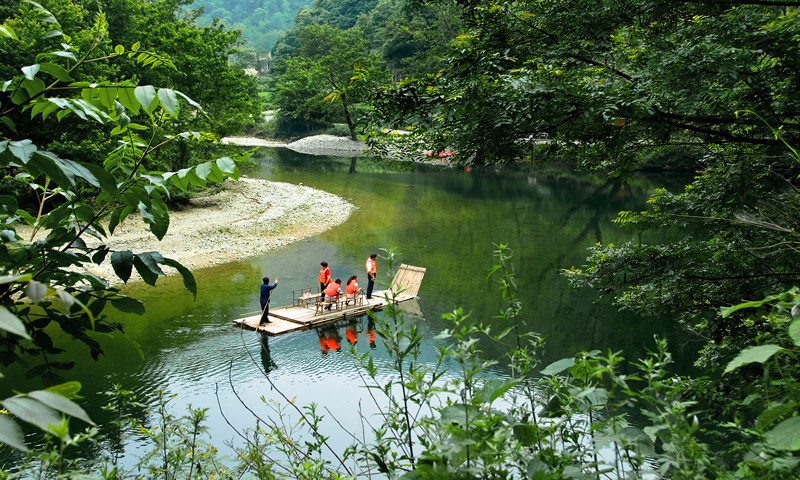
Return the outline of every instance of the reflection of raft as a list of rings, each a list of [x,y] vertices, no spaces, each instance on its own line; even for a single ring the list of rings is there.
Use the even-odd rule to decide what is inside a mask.
[[[269,323],[263,326],[259,326],[260,314],[234,320],[241,327],[264,332],[270,335],[278,335],[292,331],[333,323],[334,322],[364,315],[368,311],[376,311],[381,310],[387,306],[389,302],[400,303],[415,299],[425,273],[425,268],[402,264],[399,268],[392,282],[389,290],[373,291],[372,299],[364,299],[362,304],[344,306],[339,310],[332,310],[319,313],[314,304],[289,305],[269,309]]]

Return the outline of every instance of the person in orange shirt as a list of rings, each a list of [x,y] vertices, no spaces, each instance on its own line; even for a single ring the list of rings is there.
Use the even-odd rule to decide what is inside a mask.
[[[376,274],[376,262],[377,254],[372,253],[369,257],[366,262],[365,267],[368,279],[368,283],[366,293],[366,298],[371,300],[372,293],[374,286]]]
[[[345,289],[346,297],[346,304],[353,302],[355,306],[356,297],[361,290],[358,285],[357,281],[358,279],[357,275],[352,275],[347,281]]]
[[[337,279],[328,285],[323,292],[324,294],[324,300],[327,302],[334,302],[338,301],[338,297],[341,293],[342,295],[341,284],[342,283],[341,279]],[[325,307],[328,311],[332,307],[329,305]]]
[[[320,286],[320,293],[323,293],[325,289],[332,281],[331,276],[331,272],[326,261],[323,261],[320,263],[321,267],[318,279]]]

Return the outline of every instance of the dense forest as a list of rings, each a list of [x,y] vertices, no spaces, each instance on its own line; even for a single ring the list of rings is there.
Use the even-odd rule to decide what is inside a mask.
[[[241,30],[244,42],[244,53],[249,52],[253,55],[264,55],[270,52],[283,32],[291,27],[297,14],[300,9],[309,5],[310,0],[195,0],[186,7],[192,9],[203,9],[198,19],[198,23],[202,25],[208,25],[216,21],[220,22],[232,30]]]
[[[350,136],[369,142],[376,154],[416,156],[423,150],[452,150],[451,163],[475,166],[556,161],[582,172],[597,172],[623,181],[641,170],[689,170],[693,179],[679,192],[657,189],[639,211],[620,212],[616,222],[634,232],[638,242],[595,245],[584,264],[562,270],[573,286],[589,288],[621,309],[671,316],[704,342],[695,376],[670,375],[668,347],[660,342],[651,357],[623,366],[615,353],[584,352],[542,368],[536,360],[541,338],[519,333],[509,381],[481,382],[484,367],[474,337],[497,335],[456,309],[441,357],[460,365],[464,376],[448,386],[451,401],[437,402],[439,388],[416,363],[420,334],[395,311],[379,331],[403,375],[396,385],[375,386],[389,395],[384,425],[374,427],[375,444],[355,444],[338,464],[322,459],[329,446],[315,430],[315,413],[303,417],[311,433],[300,464],[289,462],[287,478],[353,478],[347,458],[366,472],[401,478],[797,478],[800,468],[800,369],[800,257],[798,253],[800,152],[800,1],[733,2],[586,0],[496,2],[491,0],[316,0],[300,11],[272,48],[272,67],[261,80],[245,75],[234,59],[243,39],[220,23],[205,23],[180,0],[51,0],[43,3],[15,2],[1,6],[0,166],[3,170],[0,324],[4,332],[4,362],[17,361],[23,353],[40,359],[39,372],[70,365],[47,365],[47,353],[59,350],[48,329],[57,328],[90,348],[93,357],[103,353],[89,332],[123,329],[102,314],[107,305],[138,312],[138,302],[69,267],[111,256],[121,278],[135,269],[153,284],[162,264],[181,266],[154,253],[87,251],[80,237],[95,230],[111,234],[121,218],[139,210],[158,237],[168,223],[166,192],[191,190],[236,174],[234,160],[199,161],[218,148],[204,143],[258,124],[258,89],[278,114],[270,132],[293,135],[344,123]],[[66,430],[53,431],[48,420],[64,414],[90,421],[74,402],[33,391],[3,402],[11,414],[65,440]],[[269,441],[293,445],[278,427],[248,443],[240,468],[259,478],[285,477],[259,453]],[[498,293],[508,305],[500,314],[512,321],[521,309],[515,300],[512,258],[498,247]],[[17,236],[12,225],[19,220],[51,232],[46,243],[32,243]],[[2,416],[2,442],[25,449],[14,422]],[[268,7],[235,2],[244,16],[269,17]],[[495,399],[515,394],[508,411],[497,411]],[[632,428],[627,413],[639,412],[645,427]],[[412,416],[409,404],[426,406],[424,418]],[[611,466],[597,454],[603,449],[616,452]],[[181,270],[188,289],[194,288],[191,272]],[[165,463],[193,469],[165,454]],[[364,357],[366,375],[379,376]],[[215,15],[210,1],[204,15]]]

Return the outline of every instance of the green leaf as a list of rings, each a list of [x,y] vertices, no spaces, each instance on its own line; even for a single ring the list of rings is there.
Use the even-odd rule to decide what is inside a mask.
[[[114,298],[110,303],[113,307],[122,312],[135,314],[140,315],[144,314],[145,310],[143,302],[139,300],[133,298],[127,297]]]
[[[43,92],[46,87],[43,81],[37,77],[33,79],[27,79],[23,80],[21,85],[25,90],[29,98],[33,98],[37,96]]]
[[[164,273],[159,266],[159,263],[163,263],[163,257],[157,252],[146,252],[134,255],[134,265],[137,271],[144,281],[151,286],[156,284],[156,282],[159,276],[164,275]]]
[[[168,112],[174,116],[176,116],[179,109],[179,104],[174,90],[165,88],[163,88],[158,90],[158,97],[161,103],[162,107],[166,109]]]
[[[33,80],[36,76],[40,69],[40,64],[35,64],[30,66],[22,67],[21,69],[26,79]]]
[[[789,402],[776,405],[765,409],[759,414],[755,424],[757,428],[763,430],[772,426],[775,422],[793,414],[798,405],[797,402]]]
[[[17,37],[14,31],[11,26],[5,25],[0,25],[0,35],[4,36],[8,38],[17,39]]]
[[[23,322],[15,315],[4,306],[0,306],[0,329],[29,340],[31,339],[27,332]]]
[[[212,164],[209,160],[209,162],[205,162],[196,166],[195,170],[196,174],[199,178],[204,180],[208,179],[208,178],[212,171]]]
[[[122,45],[117,44],[114,48],[115,53],[119,55],[123,54],[125,51],[125,47]]]
[[[58,80],[65,83],[72,82],[72,78],[66,69],[57,64],[49,63],[40,63],[39,66],[41,71],[50,74]]]
[[[762,306],[765,304],[773,301],[780,298],[780,295],[774,295],[766,297],[762,300],[746,302],[742,303],[729,307],[724,307],[720,308],[720,313],[722,318],[726,318],[736,311],[747,308],[757,308]]]
[[[133,268],[134,256],[130,250],[121,251],[113,252],[111,256],[111,261],[112,267],[117,275],[123,282],[127,283],[131,276]]]
[[[444,408],[441,413],[441,421],[445,423],[453,423],[457,424],[462,425],[466,424],[467,420],[466,410],[466,406],[462,404],[457,405],[452,405]]]
[[[59,57],[71,59],[72,60],[77,61],[77,59],[75,55],[71,52],[67,51],[53,51],[52,54]]]
[[[165,258],[164,260],[164,264],[174,268],[181,274],[185,288],[190,291],[193,295],[196,300],[197,293],[198,293],[196,281],[191,271],[177,261],[171,259]]]
[[[3,406],[13,415],[28,423],[33,424],[43,431],[52,432],[51,425],[57,425],[61,423],[61,419],[55,410],[34,399],[23,396],[15,396],[2,401]]]
[[[18,203],[15,197],[7,195],[0,195],[0,207],[6,214],[11,215],[15,214],[15,213],[18,208]]]
[[[567,369],[571,368],[575,363],[574,358],[565,358],[552,363],[546,367],[540,372],[544,375],[554,375],[562,372]]]
[[[15,157],[21,160],[24,164],[28,163],[33,154],[37,149],[36,145],[32,143],[32,141],[28,139],[18,141],[12,141],[8,143],[8,148]]]
[[[183,98],[192,106],[201,111],[204,111],[201,105],[186,95],[179,91],[174,92]]]
[[[5,415],[0,414],[0,442],[18,450],[25,452],[29,451],[24,442],[24,434],[20,426],[12,419]]]
[[[55,410],[65,414],[71,417],[77,418],[91,425],[95,425],[86,412],[77,404],[59,394],[44,390],[29,392],[28,396]]]
[[[16,125],[14,121],[13,120],[6,116],[0,116],[0,122],[16,134],[17,132]],[[1,152],[4,149],[0,149]]]
[[[238,170],[235,161],[229,157],[221,157],[216,160],[216,164],[220,169],[224,173],[235,179],[238,179]]]
[[[519,384],[519,381],[515,380],[507,380],[495,378],[496,379],[489,379],[485,381],[482,388],[478,394],[481,399],[485,402],[490,403],[499,398],[509,390]]]
[[[100,166],[95,164],[85,163],[80,163],[81,168],[85,168],[96,182],[95,186],[99,186],[104,192],[108,193],[114,197],[116,197],[118,193],[117,183],[113,176]]]
[[[45,390],[62,396],[68,399],[74,399],[83,398],[78,393],[81,388],[81,384],[76,381],[69,381],[46,388]]]
[[[800,417],[796,416],[784,420],[766,434],[766,440],[769,445],[776,449],[785,450],[796,451],[800,450]]]
[[[139,103],[146,111],[151,112],[156,104],[157,95],[155,87],[151,85],[147,85],[145,86],[139,86],[134,89],[134,94]]]
[[[148,206],[140,202],[138,206],[141,217],[149,226],[151,231],[156,237],[160,241],[167,233],[169,226],[169,215],[167,207],[160,198],[154,193]]]
[[[540,427],[528,423],[514,424],[512,428],[514,438],[523,446],[529,447],[535,445],[539,438]]]
[[[138,114],[141,109],[141,106],[135,94],[135,87],[125,87],[123,88],[119,88],[118,93],[118,100],[125,108],[133,114]]]
[[[777,352],[784,350],[781,346],[769,344],[771,345],[764,345],[749,347],[740,352],[726,367],[723,373],[727,373],[736,369],[746,364],[753,363],[763,363],[770,359]]]
[[[110,111],[114,110],[117,102],[118,90],[116,87],[110,86],[103,86],[96,89],[97,98],[100,102],[101,106],[102,105]]]
[[[792,321],[788,328],[788,333],[793,342],[794,346],[800,346],[800,319]]]
[[[25,291],[26,295],[30,298],[32,302],[37,303],[43,299],[47,293],[47,286],[40,282],[32,280],[26,285]]]

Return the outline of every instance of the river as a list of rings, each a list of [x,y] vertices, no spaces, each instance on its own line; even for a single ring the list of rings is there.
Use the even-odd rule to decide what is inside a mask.
[[[187,405],[209,409],[208,427],[216,445],[238,441],[232,426],[241,429],[255,426],[254,414],[269,416],[269,408],[261,401],[293,397],[299,405],[315,402],[325,407],[324,414],[351,428],[357,424],[357,407],[369,415],[371,408],[351,352],[345,325],[333,332],[303,331],[268,338],[234,327],[232,320],[258,310],[258,289],[262,276],[280,277],[280,285],[273,293],[272,307],[291,302],[291,291],[315,285],[320,260],[329,262],[334,278],[363,277],[363,265],[369,253],[378,253],[379,289],[387,287],[385,249],[394,249],[400,262],[427,268],[412,317],[425,337],[423,361],[435,361],[434,338],[446,325],[441,315],[461,306],[474,318],[504,328],[496,315],[502,303],[497,288],[486,276],[496,260],[492,255],[497,243],[511,247],[523,307],[523,330],[538,332],[546,338],[544,364],[586,349],[623,351],[626,358],[635,359],[653,347],[653,335],[669,338],[678,371],[689,370],[696,347],[672,319],[639,318],[597,301],[593,292],[572,290],[558,271],[581,264],[589,247],[597,242],[624,242],[631,236],[611,222],[618,211],[640,209],[653,188],[661,185],[643,177],[624,183],[557,170],[530,170],[522,168],[467,170],[360,158],[354,163],[348,158],[307,156],[283,149],[261,148],[253,158],[254,165],[244,172],[253,177],[309,185],[344,197],[358,208],[348,221],[317,236],[263,255],[195,272],[199,293],[195,301],[176,278],[159,279],[157,289],[134,284],[125,291],[146,301],[145,316],[115,314],[126,326],[126,335],[102,339],[106,354],[94,362],[80,345],[64,357],[77,362],[63,377],[83,383],[84,406],[99,423],[109,418],[99,407],[106,401],[100,393],[117,383],[135,392],[141,401],[152,407],[158,389],[175,395],[170,404],[177,415],[183,414]],[[371,351],[379,364],[388,361],[379,337],[372,343],[366,318],[350,326],[358,353]],[[12,368],[6,374],[6,381],[23,391],[41,388],[41,379],[26,379]],[[334,422],[325,423],[335,445],[347,444],[347,434]],[[342,350],[321,349],[320,334],[338,337]],[[502,358],[505,348],[485,341],[481,346],[491,358]],[[129,459],[141,445],[134,441],[128,451]],[[505,368],[501,361],[495,374],[504,376]]]

